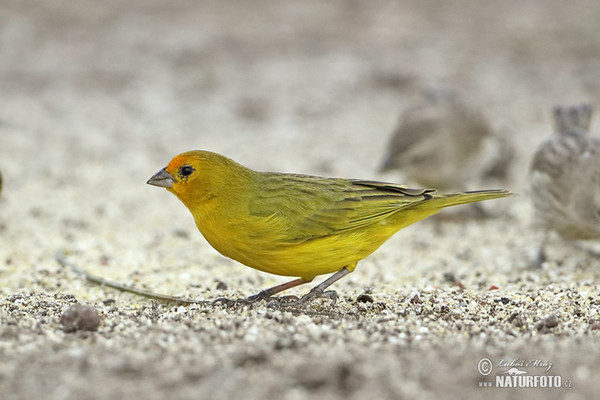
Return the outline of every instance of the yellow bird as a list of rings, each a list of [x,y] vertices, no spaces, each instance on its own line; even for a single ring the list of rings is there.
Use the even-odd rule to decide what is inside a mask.
[[[250,267],[273,274],[297,277],[298,279],[266,289],[247,300],[269,299],[275,294],[296,286],[310,282],[318,275],[335,273],[299,300],[300,305],[325,294],[335,300],[335,292],[324,290],[333,283],[354,270],[358,262],[372,253],[399,230],[438,212],[445,207],[509,196],[511,192],[504,190],[491,190],[444,194],[438,194],[432,189],[412,189],[396,184],[364,180],[329,178],[305,175],[254,171],[216,153],[205,151],[189,151],[174,157],[167,166],[149,179],[148,184],[165,188],[176,195],[191,212],[198,228],[209,243],[222,254]]]

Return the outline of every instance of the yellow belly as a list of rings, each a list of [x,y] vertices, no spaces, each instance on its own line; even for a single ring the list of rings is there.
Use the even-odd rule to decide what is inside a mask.
[[[352,271],[358,262],[372,253],[399,230],[438,211],[436,210],[405,211],[396,218],[391,218],[372,225],[366,228],[345,231],[331,235],[314,238],[301,242],[288,242],[276,239],[280,236],[272,232],[263,237],[247,234],[250,229],[224,230],[222,225],[215,229],[206,224],[198,224],[199,229],[210,244],[222,254],[252,268],[277,275],[300,277],[309,280],[319,275],[336,272],[345,267]]]
[[[278,275],[300,277],[310,280],[316,276],[335,272],[346,266],[352,270],[357,262],[369,255],[385,242],[389,236],[384,239],[365,238],[355,234],[346,234],[318,238],[295,244],[266,244],[260,247],[250,247],[245,244],[234,244],[229,241],[207,239],[212,246],[222,254],[255,269]]]

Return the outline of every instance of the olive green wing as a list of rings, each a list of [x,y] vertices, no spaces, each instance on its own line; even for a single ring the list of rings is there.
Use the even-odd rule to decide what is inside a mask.
[[[270,174],[265,177],[259,191],[250,206],[250,214],[270,219],[272,229],[293,242],[303,241],[361,228],[382,221],[397,212],[432,198],[432,189],[410,189],[400,185],[371,181],[323,178],[310,176],[285,174]]]
[[[393,214],[427,200],[432,196],[428,194],[433,190],[421,189],[409,189],[402,186],[378,182],[369,181],[351,180],[349,184],[349,190],[343,192],[343,196],[315,211],[306,217],[301,225],[305,231],[313,232],[320,236],[361,228],[377,223],[388,218]]]

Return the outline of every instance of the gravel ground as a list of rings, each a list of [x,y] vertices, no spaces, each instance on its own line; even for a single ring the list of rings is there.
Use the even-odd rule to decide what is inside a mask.
[[[321,398],[476,398],[587,399],[600,393],[600,308],[598,255],[587,248],[551,238],[548,261],[539,269],[532,268],[542,234],[534,228],[525,172],[533,151],[551,131],[550,110],[554,104],[600,103],[600,3],[593,1],[504,1],[475,5],[471,2],[311,1],[303,2],[137,1],[3,1],[0,5],[0,165],[4,183],[0,199],[0,391],[2,399]],[[88,282],[81,274],[57,262],[57,252],[89,273],[147,290],[201,300],[244,297],[287,279],[251,270],[219,255],[202,239],[185,207],[173,196],[144,182],[179,152],[195,148],[216,151],[255,169],[404,182],[400,173],[377,173],[399,113],[414,104],[422,87],[449,87],[480,108],[493,127],[509,137],[517,151],[508,188],[521,195],[488,203],[494,218],[433,217],[400,232],[335,286],[340,298],[335,306],[320,300],[301,312],[266,303],[234,306],[161,302]],[[482,381],[495,384],[511,366],[526,372],[525,376],[560,376],[560,388],[480,388]],[[74,309],[64,314],[75,303],[97,309]],[[298,296],[309,289],[300,287],[289,292]]]

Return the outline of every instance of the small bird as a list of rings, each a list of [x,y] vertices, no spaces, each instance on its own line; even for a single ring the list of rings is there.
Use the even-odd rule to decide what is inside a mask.
[[[570,107],[555,107],[553,111],[555,131],[549,139],[541,144],[534,156],[530,168],[530,184],[536,221],[546,232],[538,254],[538,266],[546,260],[545,248],[550,230],[554,231],[562,238],[572,240],[592,239],[600,237],[600,138],[591,135],[589,131],[592,109],[589,104]]]
[[[382,172],[399,169],[410,180],[424,186],[435,187],[439,190],[454,190],[467,184],[477,185],[484,181],[494,181],[504,183],[508,176],[514,149],[506,138],[495,132],[481,113],[458,98],[456,94],[440,91],[429,90],[425,94],[424,102],[403,112],[390,140],[387,153],[380,170]]]
[[[165,188],[176,195],[191,212],[198,228],[209,243],[222,254],[252,268],[273,274],[298,277],[294,280],[266,289],[246,300],[270,299],[273,295],[293,287],[310,282],[318,275],[334,273],[297,301],[300,306],[316,297],[327,296],[335,302],[335,292],[324,289],[354,270],[358,262],[372,253],[400,229],[436,213],[445,207],[513,195],[507,190],[489,190],[447,194],[437,194],[433,189],[412,189],[396,184],[364,180],[329,178],[305,175],[254,171],[216,153],[205,151],[190,151],[175,156],[167,166],[149,179],[148,184]]]

